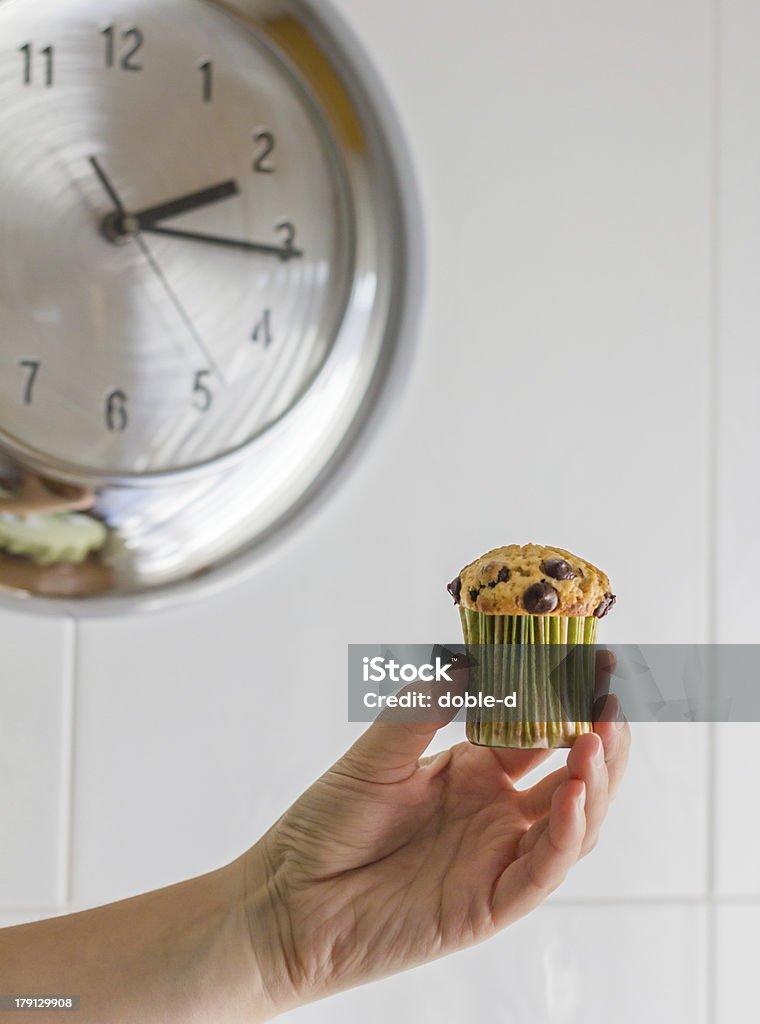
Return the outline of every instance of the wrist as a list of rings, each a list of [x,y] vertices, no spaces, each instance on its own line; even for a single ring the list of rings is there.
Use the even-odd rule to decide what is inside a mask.
[[[197,1019],[218,1019],[249,1024],[261,1024],[272,1019],[282,1012],[282,1007],[274,1001],[265,977],[264,966],[251,947],[245,899],[245,880],[241,862],[235,861],[221,868],[174,887],[177,891],[176,902],[183,907],[176,931],[182,935],[181,944],[188,952],[186,958],[178,948],[176,960],[185,962],[187,977],[177,974],[178,987],[187,995],[194,989],[190,1002],[200,1012]],[[189,1014],[187,1020],[195,1021],[196,1017]]]
[[[268,852],[267,835],[236,862],[242,878],[243,914],[246,940],[250,949],[252,974],[262,996],[268,1019],[321,997],[315,986],[310,986],[308,995],[298,980],[300,973],[295,965],[294,936],[286,897],[276,877],[277,873]]]

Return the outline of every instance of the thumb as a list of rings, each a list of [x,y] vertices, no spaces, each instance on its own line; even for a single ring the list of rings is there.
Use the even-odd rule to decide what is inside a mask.
[[[448,723],[458,713],[456,708],[442,709],[437,700],[442,693],[462,693],[466,690],[468,673],[467,658],[463,655],[454,655],[451,670],[451,682],[415,683],[403,688],[396,696],[400,697],[406,694],[420,694],[430,699],[425,708],[386,707],[339,761],[334,770],[361,780],[378,783],[396,783],[405,781],[413,774],[422,755],[439,729]]]

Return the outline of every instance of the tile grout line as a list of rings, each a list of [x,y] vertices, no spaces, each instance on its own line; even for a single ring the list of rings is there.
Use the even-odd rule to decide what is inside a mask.
[[[68,904],[68,884],[70,837],[71,757],[72,740],[71,733],[73,677],[73,652],[75,644],[74,634],[75,626],[72,619],[64,619],[63,624],[62,666],[61,677],[61,712],[60,733],[61,739],[59,781],[59,802],[58,846],[59,852],[57,867],[56,892],[56,904],[59,910]]]
[[[715,885],[716,864],[715,833],[716,790],[715,771],[717,757],[716,744],[716,724],[710,721],[708,730],[707,745],[706,770],[708,774],[706,788],[706,813],[705,817],[707,832],[707,887],[705,904],[706,918],[706,952],[707,970],[705,974],[707,1024],[717,1024],[717,938],[716,933],[718,900],[716,896]]]
[[[708,547],[707,628],[710,647],[717,642],[719,633],[717,615],[719,501],[718,496],[720,437],[720,394],[719,381],[720,359],[720,262],[721,66],[721,0],[711,0],[709,6],[711,50],[709,85],[709,203],[708,208],[709,292],[708,401],[709,446],[707,511]],[[717,726],[714,713],[708,726],[705,770],[707,774],[705,820],[706,834],[705,987],[707,1024],[718,1023],[717,888],[717,819]],[[711,668],[711,693],[714,699],[715,683],[714,658]]]
[[[68,631],[69,641],[67,653],[66,685],[66,715],[64,747],[63,755],[65,764],[62,786],[62,827],[63,831],[62,858],[59,887],[60,902],[65,910],[71,905],[72,887],[73,842],[74,824],[75,753],[79,626],[76,618],[69,618],[68,623]]]

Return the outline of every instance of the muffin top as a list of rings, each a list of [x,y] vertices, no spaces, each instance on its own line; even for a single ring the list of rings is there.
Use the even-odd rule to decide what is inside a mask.
[[[447,587],[455,602],[468,609],[491,615],[524,615],[593,616],[600,618],[607,614],[615,602],[607,575],[589,562],[561,548],[532,544],[512,545],[493,549],[467,565]]]

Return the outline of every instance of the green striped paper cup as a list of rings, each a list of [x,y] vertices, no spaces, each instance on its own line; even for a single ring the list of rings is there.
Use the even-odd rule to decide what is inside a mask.
[[[514,748],[550,748],[569,747],[578,736],[592,731],[595,671],[595,645],[599,620],[592,616],[488,615],[459,606],[465,642],[470,658],[469,694],[495,698],[492,708],[468,707],[466,733],[468,741],[477,745]],[[516,706],[508,707],[504,700],[512,695]]]

